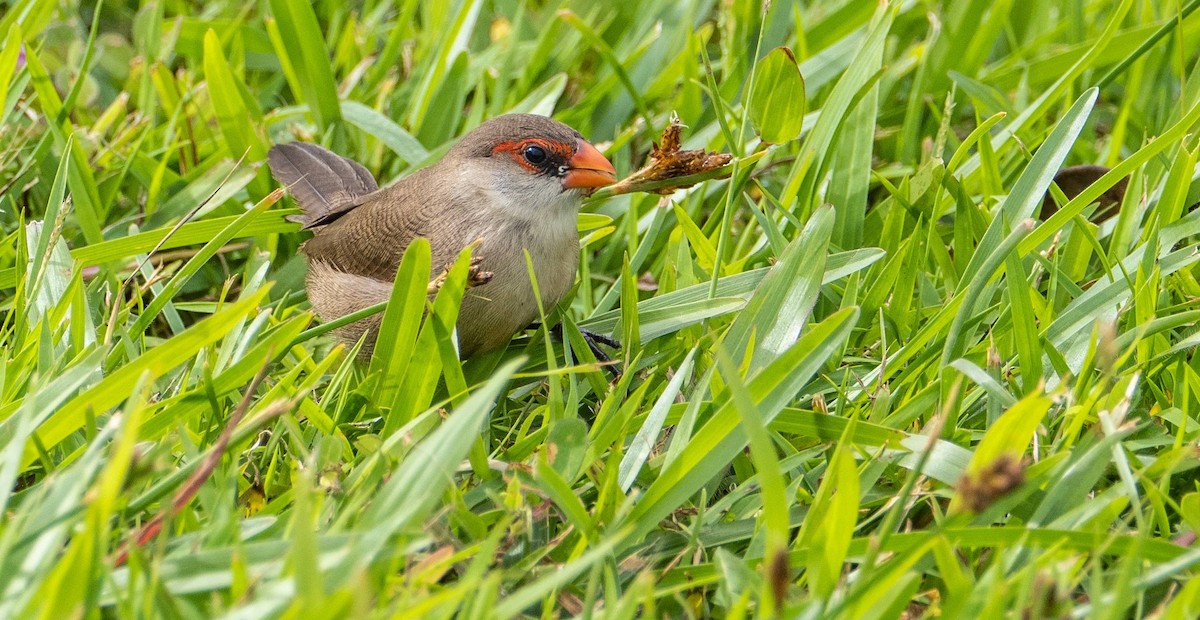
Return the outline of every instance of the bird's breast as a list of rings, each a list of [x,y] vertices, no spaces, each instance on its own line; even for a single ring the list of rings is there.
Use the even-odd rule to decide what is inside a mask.
[[[460,343],[464,356],[491,350],[504,345],[517,332],[539,319],[538,301],[534,293],[534,281],[540,294],[543,310],[549,313],[572,285],[578,264],[579,248],[575,211],[546,218],[544,222],[511,221],[481,234],[482,243],[476,254],[482,258],[481,269],[494,273],[491,281],[484,285],[466,290],[458,323]]]

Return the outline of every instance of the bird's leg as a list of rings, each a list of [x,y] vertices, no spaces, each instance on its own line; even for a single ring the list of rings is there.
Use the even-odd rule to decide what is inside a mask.
[[[488,271],[483,271],[481,268],[483,258],[480,256],[472,256],[469,264],[465,287],[470,288],[482,285],[488,283],[492,279],[494,274]],[[432,295],[436,294],[444,284],[454,263],[450,261],[435,278],[429,282],[427,289],[427,294]]]
[[[619,379],[622,373],[613,362],[612,358],[597,345],[602,344],[618,350],[622,348],[619,340],[581,328],[578,330],[596,360],[601,363],[614,379]],[[562,323],[558,323],[549,330],[552,335],[561,342],[565,342]]]
[[[591,352],[610,374],[614,380],[619,380],[622,375],[621,370],[603,350],[599,348],[598,343],[606,345],[619,351],[622,347],[620,341],[614,338],[597,333],[582,328],[578,328],[580,333]]]
[[[594,346],[594,343],[599,343],[618,350],[622,349],[622,344],[618,339],[581,328],[578,328],[581,334],[590,345]]]
[[[427,295],[431,297],[439,292],[446,279],[448,273],[444,270],[437,276],[431,280],[427,286]]]

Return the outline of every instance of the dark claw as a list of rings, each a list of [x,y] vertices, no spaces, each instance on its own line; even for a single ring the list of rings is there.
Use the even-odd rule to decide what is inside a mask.
[[[483,258],[479,256],[472,256],[469,264],[467,277],[465,284],[465,288],[471,288],[487,284],[493,277],[493,272],[487,271],[481,269]],[[454,265],[454,261],[446,264],[442,271],[434,278],[430,282],[427,289],[429,295],[433,295],[437,293],[445,283],[450,271]]]
[[[609,355],[597,345],[602,344],[620,351],[622,345],[617,339],[580,328],[579,331],[596,360],[601,363],[610,374],[614,380],[619,380],[623,374]],[[550,333],[561,342],[565,341],[561,322],[549,329]]]
[[[489,271],[482,270],[483,256],[472,256],[469,265],[466,285],[467,289],[489,283],[494,274]]]
[[[581,335],[591,344],[594,342],[599,343],[618,350],[622,349],[622,345],[620,341],[612,337],[580,328]]]

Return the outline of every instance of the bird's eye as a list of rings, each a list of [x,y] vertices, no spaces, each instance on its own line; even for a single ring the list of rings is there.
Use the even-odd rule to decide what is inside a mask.
[[[529,145],[524,148],[522,152],[525,159],[532,164],[541,164],[545,162],[547,158],[546,152],[542,147],[534,145]]]

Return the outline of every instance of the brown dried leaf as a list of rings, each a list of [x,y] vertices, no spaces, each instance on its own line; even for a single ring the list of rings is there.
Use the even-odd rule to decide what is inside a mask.
[[[1078,165],[1062,168],[1055,177],[1054,181],[1068,199],[1073,199],[1111,170],[1105,166],[1091,165]],[[1089,219],[1098,224],[1116,215],[1126,193],[1129,177],[1124,177],[1097,199],[1099,206]],[[1044,196],[1039,218],[1046,220],[1060,209],[1049,191]]]
[[[636,284],[638,290],[645,292],[654,292],[658,290],[658,284],[652,273],[646,271],[638,280]]]
[[[998,500],[1014,491],[1024,483],[1025,463],[1005,453],[976,474],[965,474],[956,485],[956,491],[961,497],[969,511],[977,514],[985,510]]]
[[[678,189],[690,187],[701,181],[726,175],[716,175],[693,178],[719,169],[729,164],[733,158],[731,154],[711,152],[703,150],[681,150],[682,123],[674,115],[660,137],[660,141],[653,146],[646,166],[606,189],[613,195],[638,191],[660,194],[669,194]]]

